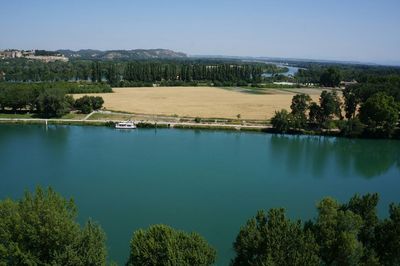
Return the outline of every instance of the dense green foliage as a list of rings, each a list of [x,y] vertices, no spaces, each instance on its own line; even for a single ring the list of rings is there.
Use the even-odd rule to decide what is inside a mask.
[[[359,83],[369,83],[383,79],[390,78],[396,78],[400,77],[400,67],[367,65],[347,64],[334,64],[311,62],[291,62],[291,64],[301,68],[295,76],[295,80],[300,83],[312,83],[317,84],[321,83],[328,86],[337,85],[337,81],[337,77],[344,81],[351,81],[355,80]],[[332,81],[336,81],[336,82],[329,82],[325,84],[325,80]]]
[[[320,119],[322,123],[326,123],[327,121],[331,120],[335,117],[341,118],[341,101],[338,96],[336,91],[332,91],[330,92],[326,91],[322,91],[319,101],[320,103],[320,115],[321,115]]]
[[[291,113],[293,117],[293,124],[292,126],[297,129],[300,128],[304,128],[306,125],[307,121],[307,117],[306,113],[309,108],[309,105],[311,101],[312,100],[310,96],[306,94],[297,94],[292,98],[291,109]]]
[[[104,101],[102,98],[103,97],[93,96],[86,96],[86,95],[76,100],[74,105],[75,109],[79,110],[82,113],[86,114],[90,113],[94,110],[97,110],[102,108]]]
[[[381,262],[386,265],[400,265],[400,204],[391,204],[389,208],[389,218],[380,223],[376,226],[375,233],[376,242],[372,244],[375,248],[376,253],[380,259]]]
[[[157,83],[163,85],[183,85],[187,84],[196,85],[200,83],[213,84],[218,86],[245,85],[262,82],[262,73],[279,73],[286,70],[273,64],[255,63],[244,63],[238,60],[165,60],[151,61],[152,60],[123,61],[71,60],[70,62],[51,62],[47,63],[22,59],[0,60],[0,73],[4,73],[4,77],[5,81],[19,82],[43,82],[66,81],[78,81],[107,82],[113,86],[147,86]]]
[[[60,117],[66,114],[70,111],[71,107],[65,95],[61,90],[46,89],[39,92],[37,97],[32,97],[29,101],[36,105],[36,109],[39,114],[44,117]]]
[[[162,225],[154,225],[145,230],[139,230],[134,233],[130,245],[130,254],[129,259],[126,265],[179,265],[186,266],[197,265],[211,265],[215,262],[216,256],[216,252],[201,236],[196,233],[188,233],[176,230],[168,226]]]
[[[27,192],[21,200],[15,201],[8,199],[0,201],[0,265],[80,265],[84,266],[89,265],[105,265],[106,259],[105,235],[100,226],[95,223],[88,221],[82,229],[76,221],[77,212],[75,205],[72,200],[66,200],[56,193],[51,189],[44,190],[39,187],[34,194]]]
[[[283,209],[269,209],[267,216],[262,210],[253,218],[248,221],[241,229],[234,244],[236,255],[232,262],[233,265],[371,265],[398,265],[400,261],[400,233],[400,205],[390,204],[389,218],[380,221],[377,215],[378,194],[367,194],[363,196],[355,195],[348,203],[342,204],[331,198],[325,198],[317,206],[318,215],[315,220],[303,223],[299,221],[293,222],[286,218]]]
[[[393,97],[388,95],[383,92],[378,92],[370,97],[361,105],[359,117],[361,122],[367,125],[367,129],[371,131],[380,131],[385,132],[390,135],[399,121],[399,112],[400,108],[399,103],[396,103]]]
[[[0,112],[8,112],[27,111],[35,113],[37,116],[47,118],[56,117],[60,117],[68,113],[75,108],[83,113],[90,112],[101,108],[104,102],[101,97],[92,97],[84,96],[89,99],[88,104],[79,104],[86,101],[84,100],[79,100],[77,105],[74,99],[66,93],[88,92],[107,90],[111,87],[102,85],[97,86],[96,84],[79,86],[79,84],[61,83],[36,83],[32,84],[18,83],[0,83]]]
[[[280,132],[284,133],[288,131],[291,128],[292,124],[292,116],[287,110],[283,109],[280,111],[275,111],[275,115],[272,117],[271,122],[273,128]]]
[[[343,92],[344,104],[341,100],[336,91],[322,91],[319,101],[319,103],[311,102],[308,95],[298,94],[293,97],[291,107],[292,111],[290,114],[285,110],[278,111],[270,121],[274,129],[279,132],[285,132],[302,129],[309,130],[318,130],[338,128],[343,136],[352,137],[364,136],[373,137],[392,137],[396,129],[399,125],[400,102],[395,100],[393,96],[389,95],[385,92],[376,92],[365,99],[360,92],[359,87],[349,86]],[[343,110],[347,120],[346,121],[342,115]],[[308,119],[306,112],[308,108]]]
[[[320,77],[320,82],[319,82],[322,86],[329,87],[336,87],[340,84],[341,78],[339,70],[331,67],[323,71]]]
[[[284,109],[275,113],[271,120],[272,127],[281,132],[286,132],[292,129],[302,129],[307,128],[312,125],[317,125],[320,127],[330,127],[329,122],[336,117],[341,118],[341,102],[336,92],[337,91],[322,91],[320,98],[319,103],[311,102],[311,96],[304,94],[297,94],[292,98],[291,113]],[[307,110],[308,112],[308,119],[307,116]],[[310,125],[307,124],[308,121]]]
[[[112,89],[109,85],[101,83],[74,82],[45,82],[29,83],[15,82],[17,83],[11,82],[0,82],[0,90],[5,89],[9,89],[15,91],[20,89],[31,90],[54,89],[60,90],[66,93],[70,94],[91,93],[111,93]]]
[[[286,218],[284,209],[270,209],[267,215],[261,211],[253,218],[248,221],[241,229],[234,244],[234,248],[236,255],[231,265],[299,265],[313,265],[318,266],[320,260],[318,256],[318,246],[310,230],[305,230],[299,221],[293,222]]]
[[[271,209],[267,212],[260,211],[241,228],[233,245],[235,256],[232,261],[232,265],[366,265],[400,265],[400,205],[391,203],[389,207],[389,217],[380,220],[377,214],[379,199],[378,194],[368,194],[361,196],[356,194],[346,203],[342,204],[331,198],[325,198],[317,204],[317,217],[313,220],[303,222],[299,220],[293,221],[286,217],[284,208]],[[65,199],[50,188],[46,189],[37,188],[34,194],[28,192],[19,200],[4,199],[0,201],[0,265],[106,265],[106,257],[105,234],[99,225],[89,220],[83,228],[76,222],[77,212],[74,201]],[[134,232],[130,244],[129,258],[126,265],[212,265],[216,259],[216,251],[200,235],[177,230],[165,225],[154,225],[145,230],[141,229]]]

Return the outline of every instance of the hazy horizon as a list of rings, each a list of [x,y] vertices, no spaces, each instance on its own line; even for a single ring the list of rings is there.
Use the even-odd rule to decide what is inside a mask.
[[[320,3],[308,0],[299,1],[287,0],[277,2],[256,0],[250,3],[237,0],[230,1],[226,0],[215,1],[189,2],[181,0],[136,2],[123,0],[114,2],[102,1],[59,1],[41,0],[27,3],[20,0],[10,2],[4,2],[0,11],[0,23],[5,27],[0,40],[0,49],[39,49],[52,50],[65,49],[76,50],[85,49],[108,50],[153,49],[159,48],[168,49],[192,55],[207,55],[240,56],[344,61],[400,65],[400,35],[397,28],[400,23],[400,1],[386,0],[378,2],[368,2],[357,0],[350,2],[340,0]]]

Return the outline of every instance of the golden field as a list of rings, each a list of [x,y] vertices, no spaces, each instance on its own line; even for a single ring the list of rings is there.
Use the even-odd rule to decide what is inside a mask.
[[[211,87],[144,87],[142,88],[114,88],[114,93],[94,94],[101,97],[105,100],[104,107],[109,110],[129,112],[139,114],[167,115],[169,116],[176,115],[182,117],[221,118],[236,118],[239,113],[242,119],[247,119],[262,120],[271,118],[275,110],[279,110],[283,108],[290,109],[291,99],[297,93],[303,92],[308,94],[316,101],[321,93],[321,89],[258,89],[256,94],[250,89],[245,90],[239,89],[230,89]],[[81,95],[75,95],[75,98],[83,96]]]

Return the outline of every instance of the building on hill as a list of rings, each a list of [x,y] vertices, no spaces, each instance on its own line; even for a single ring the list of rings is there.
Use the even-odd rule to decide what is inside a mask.
[[[5,51],[0,51],[0,58],[4,59],[7,58],[19,58],[23,56],[21,51],[17,50],[3,50]]]
[[[34,60],[39,60],[47,63],[48,62],[60,61],[64,62],[68,62],[68,58],[61,54],[43,55],[36,55],[36,51],[34,50],[26,50],[28,51],[11,49],[9,50],[0,51],[0,59],[5,59],[24,58]]]

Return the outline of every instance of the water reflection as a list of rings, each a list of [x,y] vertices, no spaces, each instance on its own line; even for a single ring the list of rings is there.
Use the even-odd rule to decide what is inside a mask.
[[[325,172],[335,166],[343,177],[350,177],[354,175],[359,175],[367,179],[376,177],[385,173],[392,167],[397,167],[400,171],[400,142],[395,140],[376,140],[333,138],[325,137],[305,136],[272,135],[270,141],[272,157],[284,162],[290,172],[294,174],[298,171],[310,170],[314,177],[321,178],[330,174]]]

